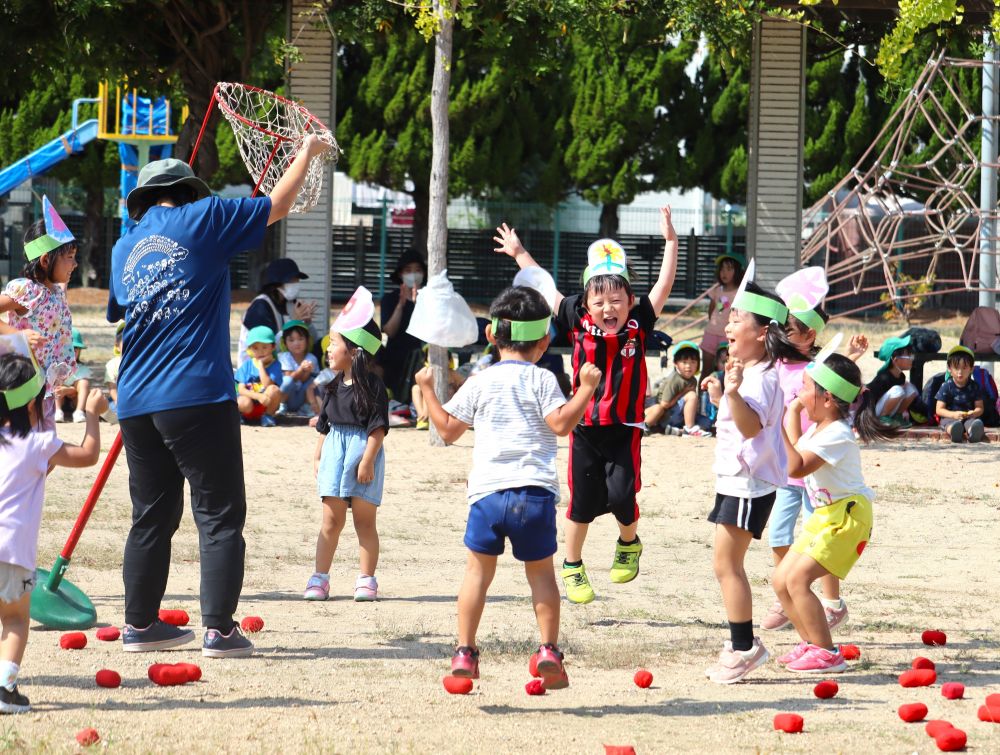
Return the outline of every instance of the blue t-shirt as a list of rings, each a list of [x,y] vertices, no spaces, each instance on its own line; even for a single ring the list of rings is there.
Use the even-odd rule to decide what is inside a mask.
[[[290,352],[285,351],[278,353],[278,360],[283,372],[295,372],[299,367],[302,362],[297,362]],[[319,362],[315,355],[307,353],[303,361],[307,361],[311,362],[313,366],[313,370],[309,377],[304,381],[294,381],[303,385],[307,385],[315,380],[316,375],[320,372]]]
[[[262,244],[271,207],[269,197],[225,200],[211,197],[175,208],[154,206],[115,245],[112,252],[107,321],[126,320],[118,385],[119,419],[172,409],[235,400],[235,387],[230,357],[230,279],[227,265],[233,255]]]
[[[984,400],[982,390],[976,381],[970,377],[966,385],[961,387],[957,386],[953,380],[949,379],[942,384],[935,396],[935,401],[943,401],[946,409],[950,411],[974,411],[976,401]]]
[[[248,359],[235,371],[235,383],[251,386],[260,382],[260,378],[259,367],[255,364],[253,359]],[[279,361],[275,359],[267,366],[266,371],[272,381],[280,387],[284,376]]]

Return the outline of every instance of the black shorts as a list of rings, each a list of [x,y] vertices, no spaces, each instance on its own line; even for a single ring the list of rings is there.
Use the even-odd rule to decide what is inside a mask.
[[[767,524],[776,496],[776,491],[766,495],[754,498],[743,498],[725,495],[717,493],[714,506],[707,519],[716,524],[731,525],[750,532],[754,539],[760,540]]]
[[[625,425],[591,426],[579,425],[574,429],[571,436],[569,454],[569,480],[570,500],[567,516],[572,522],[589,523],[600,515],[612,513],[619,523],[628,526],[640,517],[635,495],[641,489],[640,456],[641,429]]]

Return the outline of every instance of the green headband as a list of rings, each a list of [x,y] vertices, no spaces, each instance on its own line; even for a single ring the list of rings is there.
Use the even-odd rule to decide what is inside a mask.
[[[732,308],[749,312],[772,319],[782,326],[787,321],[788,309],[784,304],[767,297],[743,290],[739,293],[732,304]]]
[[[551,320],[551,315],[545,318],[533,321],[516,321],[503,318],[503,321],[510,323],[510,340],[514,342],[527,342],[540,340],[548,333]],[[501,318],[492,318],[492,333],[496,336]]]
[[[789,314],[795,317],[818,334],[822,332],[826,324],[818,313],[812,309],[800,311],[789,310]]]
[[[9,411],[26,405],[40,393],[45,383],[44,377],[41,371],[36,371],[35,374],[24,383],[16,388],[0,391],[3,395]]]
[[[363,349],[373,357],[382,345],[381,340],[366,330],[362,327],[346,331],[340,331],[342,336]]]
[[[597,275],[616,275],[621,277],[630,282],[629,274],[626,266],[621,264],[612,262],[608,259],[606,259],[593,265],[588,265],[585,269],[583,275],[583,284],[586,285],[589,279]]]
[[[23,250],[28,261],[33,261],[63,245],[66,242],[62,242],[46,234],[35,239],[25,245]]]
[[[823,363],[814,362],[807,366],[807,370],[814,381],[837,398],[851,405],[860,392],[861,388],[846,380]]]

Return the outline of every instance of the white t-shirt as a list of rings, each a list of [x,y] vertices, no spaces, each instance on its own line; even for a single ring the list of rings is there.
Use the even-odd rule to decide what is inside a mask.
[[[279,364],[283,372],[293,372],[299,368],[301,361],[297,361],[290,352],[284,351],[277,354]],[[310,375],[314,376],[318,374],[320,370],[319,360],[311,353],[306,353],[303,361],[309,361],[313,366],[313,371]],[[308,382],[308,378],[307,380],[303,382]]]
[[[472,471],[469,475],[467,494],[470,504],[496,491],[529,486],[538,486],[551,491],[559,498],[559,482],[556,467],[557,436],[545,422],[545,417],[566,403],[553,373],[527,362],[504,360],[493,365],[465,382],[444,408],[450,415],[475,429]]]
[[[805,478],[805,485],[814,507],[826,506],[840,499],[854,495],[863,495],[870,501],[874,501],[874,491],[865,484],[862,473],[860,451],[852,429],[846,421],[841,420],[832,423],[818,433],[815,426],[810,427],[795,446],[800,451],[808,451],[822,458],[826,463],[813,473]]]
[[[35,569],[38,537],[41,523],[45,484],[49,461],[61,448],[63,443],[57,436],[54,430],[32,431],[25,437],[15,437],[5,427],[0,432],[6,442],[0,446],[0,562],[14,564],[28,570]]]

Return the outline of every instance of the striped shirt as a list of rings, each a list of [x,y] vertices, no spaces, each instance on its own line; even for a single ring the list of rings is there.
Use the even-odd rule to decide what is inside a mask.
[[[557,437],[545,421],[545,417],[566,403],[553,373],[524,361],[504,360],[468,379],[444,407],[446,412],[475,430],[472,470],[469,475],[467,494],[470,504],[496,491],[537,485],[553,492],[558,502],[560,491],[556,465]]]
[[[606,334],[595,325],[583,305],[585,294],[562,299],[557,317],[561,325],[568,331],[573,348],[572,362],[574,392],[579,386],[579,370],[583,363],[590,362],[600,369],[602,374],[600,382],[584,413],[583,425],[637,424],[643,421],[647,374],[645,359],[647,339],[653,330],[657,318],[647,296],[637,297],[631,310],[625,327],[616,334]]]

